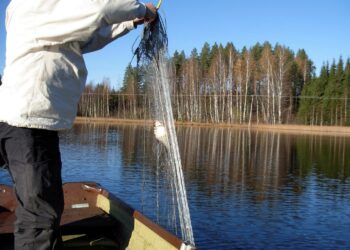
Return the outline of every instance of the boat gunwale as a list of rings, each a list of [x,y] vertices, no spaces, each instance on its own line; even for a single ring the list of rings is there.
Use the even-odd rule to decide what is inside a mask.
[[[162,238],[174,247],[178,249],[182,249],[180,248],[185,245],[187,250],[192,250],[196,249],[194,246],[186,244],[186,243],[173,234],[168,231],[164,228],[154,222],[149,218],[113,194],[102,188],[102,190],[98,193],[108,199],[112,202],[116,203],[123,209],[127,210],[127,213],[131,213],[130,216],[142,223],[144,225]],[[113,214],[109,215],[113,216]]]
[[[63,189],[65,192],[65,210],[70,209],[77,197],[66,197],[68,191],[75,190],[72,192],[86,192],[86,198],[83,194],[85,200],[93,207],[99,208],[117,221],[121,221],[118,218],[104,209],[98,206],[98,195],[101,195],[116,207],[131,217],[126,219],[134,222],[135,220],[143,224],[143,225],[175,248],[180,249],[197,249],[193,246],[187,244],[175,235],[171,233],[161,226],[157,224],[140,212],[98,184],[94,182],[68,182],[63,184]],[[6,213],[14,213],[15,205],[15,198],[13,188],[6,185],[0,184],[0,197],[2,192],[7,192],[5,199],[0,202],[1,207],[4,208]],[[3,233],[0,232],[0,235],[4,235],[9,233],[10,227]],[[135,228],[130,228],[132,234]],[[76,190],[79,186],[81,190]],[[123,226],[127,228],[127,224]],[[1,206],[6,204],[6,207]],[[63,226],[62,221],[61,222],[61,226]]]

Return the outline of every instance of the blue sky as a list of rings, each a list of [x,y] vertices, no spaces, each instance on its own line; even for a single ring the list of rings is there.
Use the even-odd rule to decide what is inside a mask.
[[[187,56],[193,48],[201,49],[205,41],[211,44],[215,42],[225,44],[232,41],[238,50],[245,46],[250,47],[259,42],[268,41],[273,44],[278,43],[285,45],[296,51],[301,48],[305,49],[311,59],[315,64],[318,72],[323,62],[337,60],[341,56],[345,59],[350,57],[350,0],[229,0],[207,1],[199,0],[164,0],[160,13],[167,19],[170,55],[176,50],[184,50]],[[142,31],[140,27],[100,51],[89,54],[85,56],[87,67],[89,71],[88,81],[99,82],[105,77],[111,78],[112,86],[121,87],[125,68],[132,58],[132,45]],[[0,75],[3,71],[5,60],[5,39],[6,35],[4,25],[6,7],[10,0],[0,0]]]

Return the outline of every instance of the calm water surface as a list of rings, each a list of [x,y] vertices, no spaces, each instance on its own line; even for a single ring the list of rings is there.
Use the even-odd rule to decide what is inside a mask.
[[[350,249],[350,138],[312,135],[294,135],[233,129],[189,128],[182,127],[177,130],[196,244],[199,249]],[[162,165],[157,156],[164,153],[154,140],[151,127],[131,126],[80,125],[67,132],[61,134],[61,149],[63,164],[63,178],[65,182],[86,180],[97,182],[137,209],[173,232],[179,234],[179,228],[176,218],[176,213],[168,183],[166,166]],[[10,183],[9,175],[1,170],[0,177],[1,182]]]

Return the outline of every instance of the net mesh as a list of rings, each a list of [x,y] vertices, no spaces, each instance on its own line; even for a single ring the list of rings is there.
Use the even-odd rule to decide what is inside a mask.
[[[171,73],[171,67],[169,67],[168,52],[168,38],[164,20],[158,15],[157,19],[153,22],[145,25],[140,42],[134,53],[137,59],[137,64],[139,71],[139,75],[140,81],[146,85],[147,92],[152,102],[152,118],[156,121],[155,132],[156,137],[159,141],[157,147],[162,146],[164,154],[157,154],[158,159],[156,163],[165,168],[171,189],[171,193],[176,202],[179,222],[180,222],[182,237],[185,241],[194,245],[194,241],[189,209],[179,150],[176,134],[171,101],[169,76]]]

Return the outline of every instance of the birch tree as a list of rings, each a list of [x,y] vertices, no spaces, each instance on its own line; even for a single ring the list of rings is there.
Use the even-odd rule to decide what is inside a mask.
[[[274,93],[273,82],[274,84],[274,77],[272,69],[273,61],[272,49],[270,44],[269,43],[265,43],[263,47],[262,56],[260,60],[261,70],[261,88],[262,100],[261,100],[263,120],[267,123],[268,123],[272,122],[272,118],[271,106],[275,104],[271,102],[272,98],[271,97]]]

